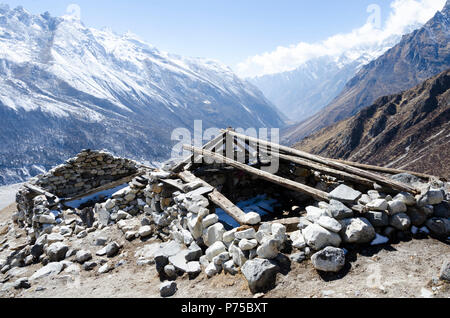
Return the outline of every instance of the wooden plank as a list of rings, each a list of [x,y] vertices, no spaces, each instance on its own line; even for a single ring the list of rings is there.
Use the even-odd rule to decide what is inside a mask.
[[[335,177],[340,178],[345,181],[348,181],[364,185],[369,187],[373,187],[374,182],[368,179],[355,175],[342,171],[337,170],[335,169],[329,168],[323,165],[315,163],[309,160],[299,158],[299,157],[285,155],[276,153],[272,153],[271,155],[290,162],[322,172]]]
[[[195,162],[198,157],[199,156],[191,155],[176,165],[176,166],[171,170],[176,173],[179,172],[188,165],[190,166],[186,169],[188,170],[194,161]],[[221,141],[222,143],[224,136],[223,132],[222,134],[213,139],[207,143],[203,146],[203,149],[210,150],[216,148]]]
[[[71,198],[64,199],[63,198],[62,203],[68,202],[80,199],[84,197],[92,195],[96,193],[114,188],[118,186],[129,182],[134,179],[134,178],[142,175],[146,173],[144,172],[140,172],[133,175],[125,177],[121,179],[104,185],[97,188],[91,190],[87,192],[76,196]]]
[[[234,219],[240,224],[243,225],[245,222],[245,213],[236,206],[223,195],[216,189],[210,185],[205,181],[197,177],[189,171],[184,171],[179,173],[179,177],[186,182],[193,182],[197,181],[203,183],[205,187],[210,187],[214,190],[209,195],[210,200],[225,211],[229,215]]]
[[[184,192],[184,189],[185,185],[181,180],[177,179],[178,180],[172,179],[160,179],[161,182],[169,185],[179,190]]]
[[[234,219],[241,225],[245,225],[245,216],[246,214],[239,208],[235,205],[222,194],[217,190],[214,190],[213,192],[208,195],[209,199],[216,205],[222,209],[229,215]]]
[[[28,183],[25,183],[24,186],[30,190],[36,193],[41,195],[45,195],[46,197],[54,199],[58,198],[57,196],[37,186],[32,185]]]
[[[415,194],[420,192],[418,190],[406,184],[397,181],[391,180],[383,176],[338,162],[329,159],[314,155],[295,149],[280,145],[270,142],[230,131],[225,131],[223,132],[245,140],[249,140],[259,144],[272,147],[272,150],[285,152],[285,153],[314,161],[336,169],[357,175],[374,181],[382,185],[384,185],[400,191],[410,192]]]
[[[292,232],[298,230],[298,226],[300,222],[300,218],[298,217],[292,217],[290,218],[286,218],[275,220],[269,222],[267,223],[276,224],[280,224],[285,225],[288,232]]]
[[[309,195],[316,199],[321,200],[328,202],[330,200],[327,193],[305,185],[289,180],[249,166],[215,153],[187,145],[184,145],[184,149],[192,151],[194,153],[201,154],[205,156],[213,158],[236,168],[254,175],[260,178],[279,185],[283,187]]]
[[[358,163],[350,161],[335,159],[330,159],[350,166],[352,166],[358,168],[369,170],[373,171],[386,173],[391,174],[396,174],[407,173],[416,176],[420,178],[431,180],[432,179],[439,179],[443,181],[448,181],[444,178],[440,178],[436,176],[406,170],[390,168],[383,167],[365,164]]]

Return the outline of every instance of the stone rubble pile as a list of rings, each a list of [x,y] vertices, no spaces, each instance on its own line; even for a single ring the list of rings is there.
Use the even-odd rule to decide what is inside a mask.
[[[172,170],[173,164],[168,163],[160,170],[145,170],[145,174],[133,178],[128,185],[92,207],[81,209],[65,208],[59,199],[37,194],[27,188],[21,188],[17,195],[18,213],[13,216],[14,222],[26,231],[27,241],[21,246],[15,246],[4,260],[0,259],[0,271],[4,274],[14,268],[40,263],[44,266],[27,280],[16,281],[14,286],[24,288],[41,278],[79,270],[79,266],[86,271],[96,270],[98,274],[105,274],[123,264],[124,241],[131,243],[137,239],[149,243],[135,251],[136,264],[140,266],[155,266],[163,282],[159,289],[162,297],[170,297],[177,292],[176,278],[185,275],[194,278],[204,272],[209,278],[222,273],[229,275],[243,274],[253,293],[265,292],[274,286],[277,274],[287,261],[302,262],[308,259],[319,272],[340,272],[346,264],[347,245],[384,244],[397,235],[428,233],[439,239],[447,239],[450,235],[449,184],[438,181],[428,184],[420,184],[422,191],[417,197],[407,193],[385,193],[373,189],[363,193],[347,185],[336,182],[323,182],[322,186],[331,190],[329,202],[320,202],[307,206],[299,221],[298,230],[288,233],[287,227],[277,222],[262,222],[259,214],[252,212],[246,215],[247,225],[231,228],[220,220],[208,195],[216,188],[221,189],[226,180],[222,175],[212,173],[203,179],[209,183],[198,181],[185,182]],[[94,188],[136,173],[139,169],[137,164],[129,160],[117,158],[103,152],[83,151],[80,155],[29,182],[58,196],[79,195]],[[326,180],[308,169],[297,169],[295,175],[299,178],[314,177],[319,180]],[[117,238],[111,239],[107,233],[115,228],[124,240]]]

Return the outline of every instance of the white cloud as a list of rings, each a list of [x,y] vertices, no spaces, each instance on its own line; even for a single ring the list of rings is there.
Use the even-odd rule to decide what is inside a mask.
[[[393,36],[400,35],[410,32],[412,27],[416,28],[421,25],[427,22],[437,11],[442,9],[446,0],[396,0],[391,3],[391,12],[384,26],[376,28],[375,19],[368,19],[365,25],[346,34],[336,34],[321,42],[313,43],[302,42],[288,47],[277,47],[276,50],[251,57],[236,66],[237,74],[243,77],[253,77],[293,70],[313,58],[329,55],[332,56],[339,56],[351,50],[359,50],[380,45],[385,41]]]

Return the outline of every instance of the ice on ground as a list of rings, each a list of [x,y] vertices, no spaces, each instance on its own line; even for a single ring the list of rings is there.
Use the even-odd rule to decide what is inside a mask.
[[[109,198],[114,194],[119,191],[127,187],[128,187],[128,182],[117,187],[92,194],[79,199],[67,202],[64,204],[67,206],[74,209],[78,208],[82,205],[90,201],[99,202],[102,198],[105,199]]]
[[[378,234],[377,233],[375,238],[371,243],[372,246],[378,245],[382,245],[387,243],[388,241],[389,243],[389,238],[388,238],[384,236],[382,236]]]
[[[12,185],[4,186],[0,187],[0,210],[1,210],[7,207],[15,202],[16,194],[18,190],[22,185],[23,184],[14,184]]]
[[[245,213],[255,212],[262,216],[268,215],[269,213],[273,213],[276,207],[280,203],[276,200],[268,197],[267,195],[263,194],[264,195],[259,195],[251,199],[239,202],[235,205],[238,207]],[[225,223],[233,228],[239,227],[241,225],[230,216],[222,209],[217,208],[216,213],[218,216],[220,221]]]

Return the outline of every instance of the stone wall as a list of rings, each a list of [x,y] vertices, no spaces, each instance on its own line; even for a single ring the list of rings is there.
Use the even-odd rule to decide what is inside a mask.
[[[75,196],[89,191],[90,190],[134,174],[138,170],[136,162],[128,159],[115,157],[107,152],[99,151],[84,150],[74,158],[68,160],[63,164],[52,169],[45,174],[31,180],[32,183],[61,198],[66,198]]]

